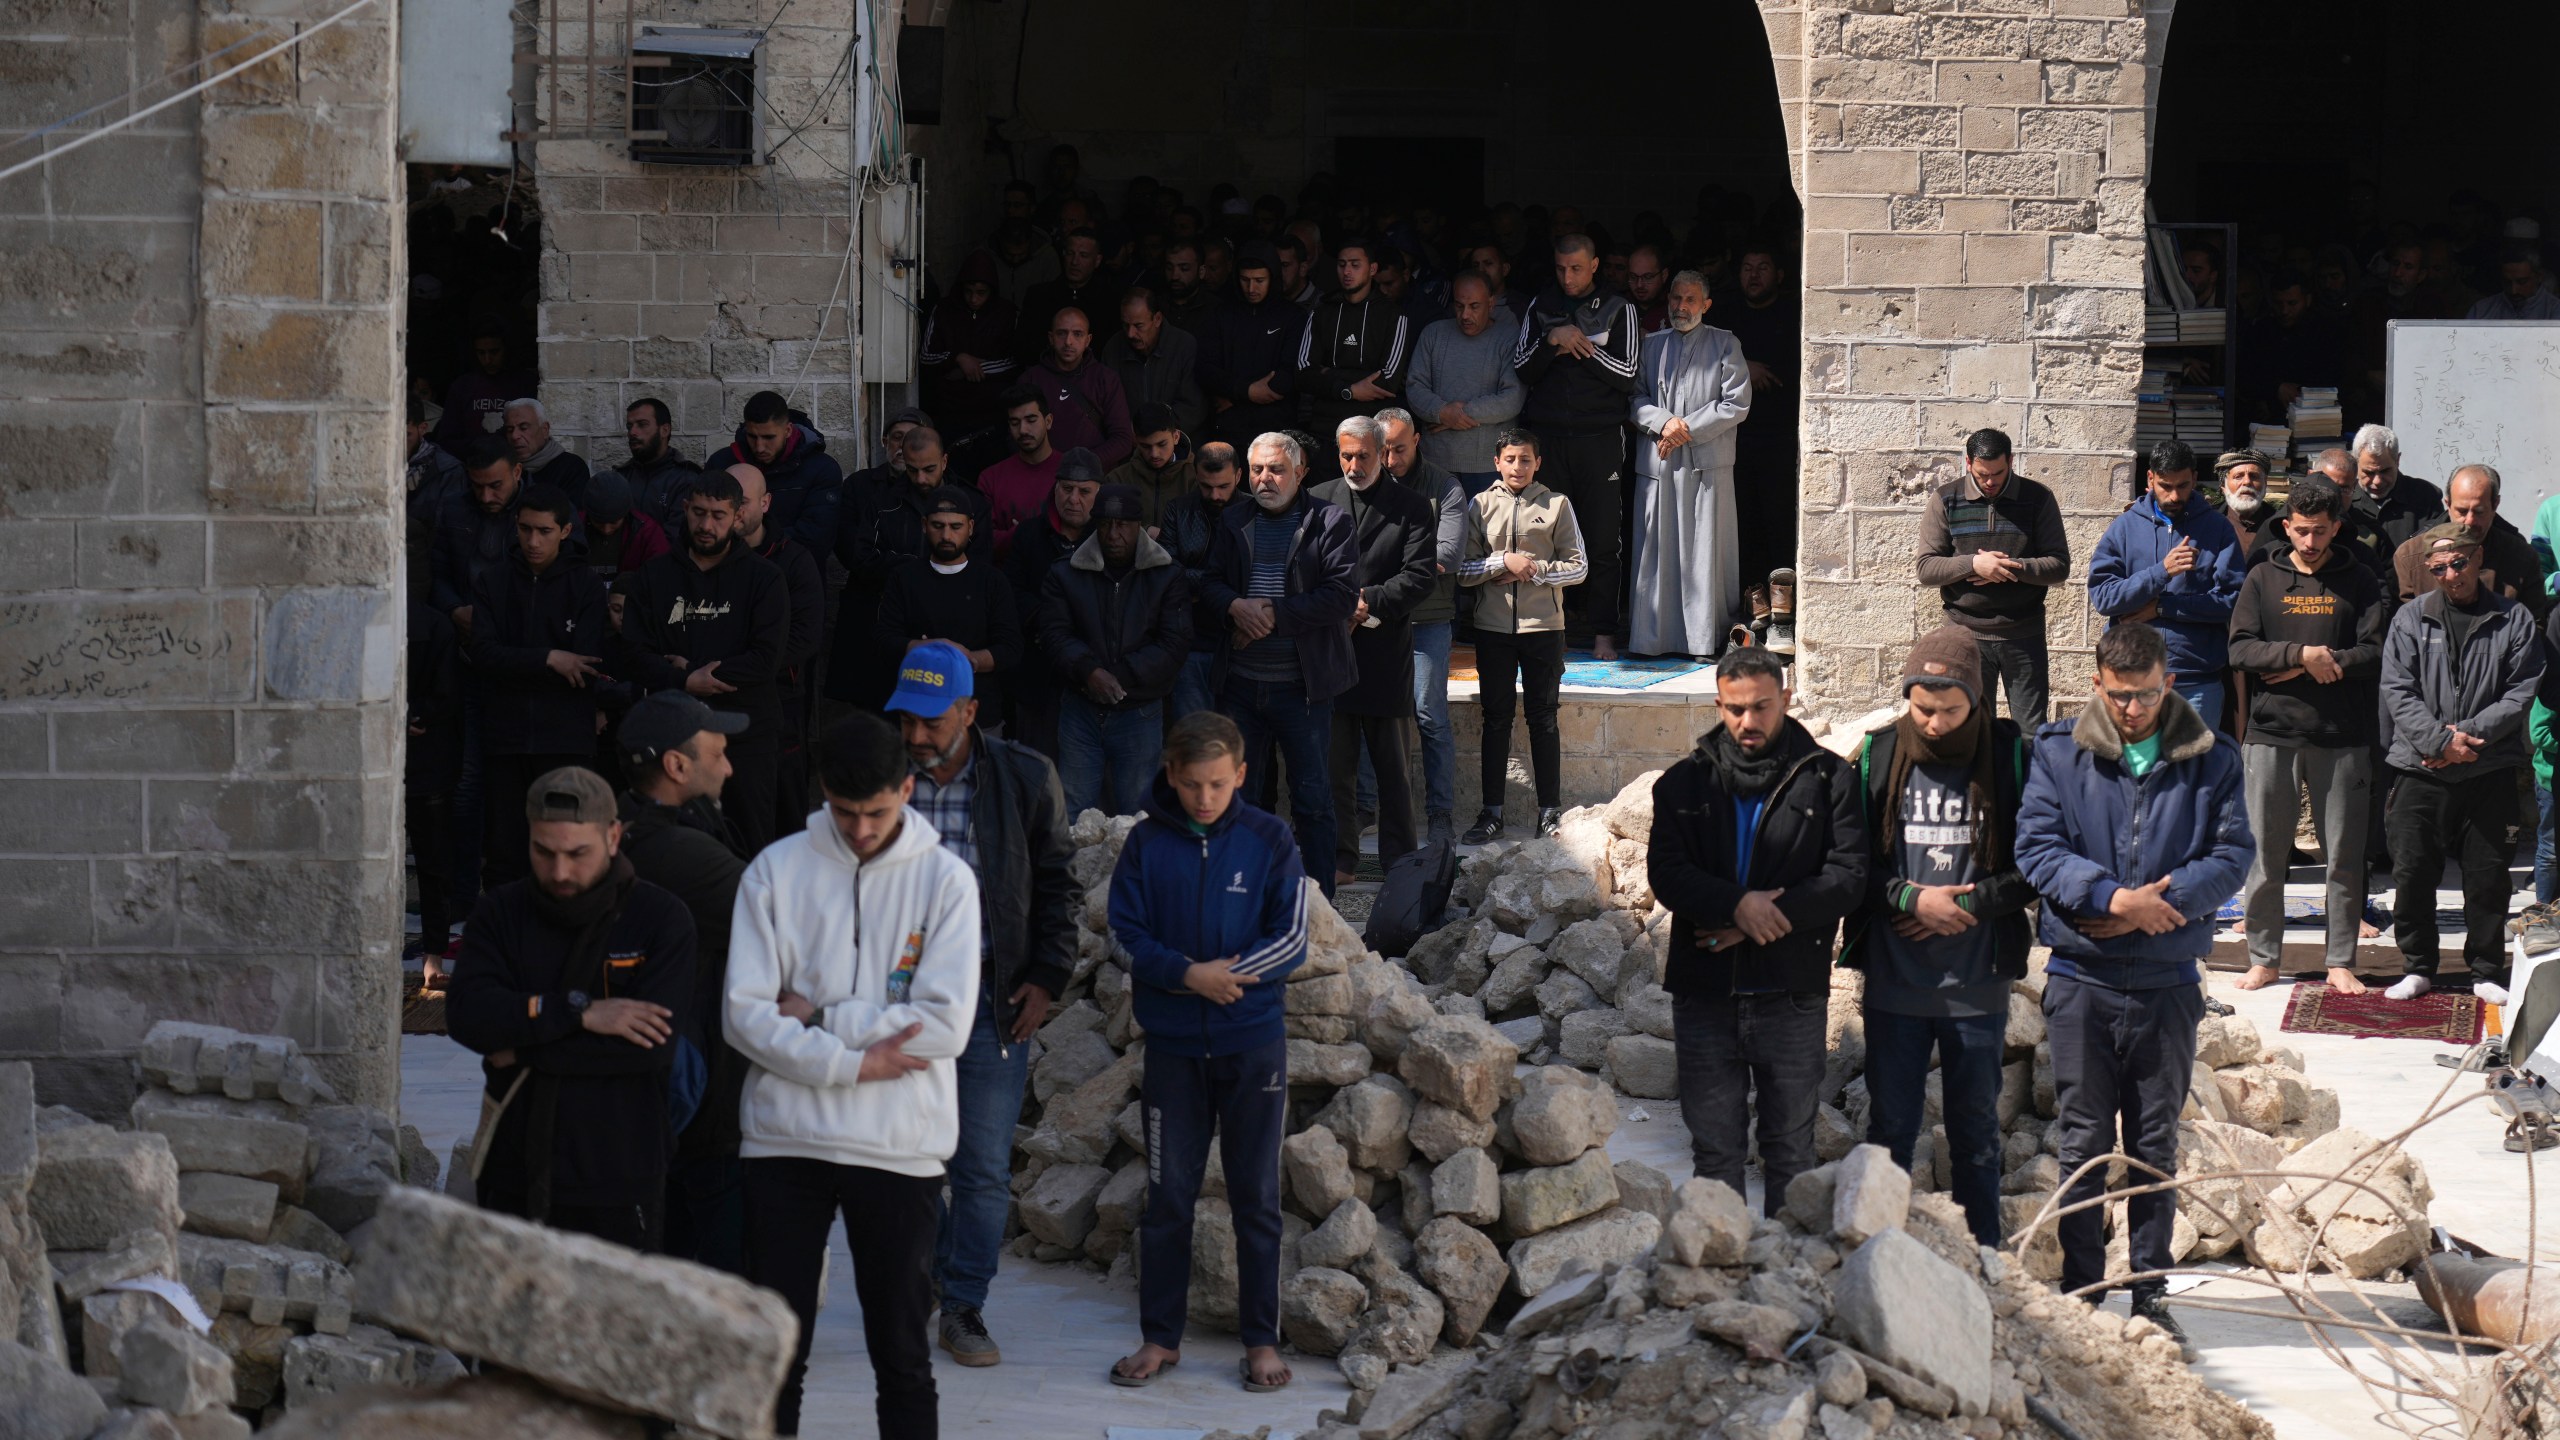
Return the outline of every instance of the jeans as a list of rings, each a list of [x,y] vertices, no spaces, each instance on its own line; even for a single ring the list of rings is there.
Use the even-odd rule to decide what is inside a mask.
[[[2188,701],[2208,727],[2218,731],[2223,728],[2223,714],[2227,685],[2222,671],[2216,671],[2210,678],[2201,680],[2180,679],[2173,687],[2180,696]]]
[[[1867,1044],[1866,1073],[1870,1103],[1867,1142],[1888,1148],[1896,1164],[1910,1170],[1925,1108],[1925,1085],[1933,1047],[1940,1059],[1943,1115],[1952,1159],[1953,1194],[1965,1211],[1970,1230],[1980,1245],[1996,1246],[2001,1242],[2000,1203],[2002,1140],[1997,1113],[2005,1045],[2006,1015],[1918,1017],[1884,1013],[1869,1008],[1863,1017]]]
[[[1238,1329],[1246,1347],[1279,1344],[1281,1235],[1281,1144],[1287,1129],[1286,1041],[1275,1034],[1267,1043],[1239,1054],[1206,1058],[1182,1057],[1151,1047],[1144,1062],[1140,1095],[1147,1137],[1148,1187],[1138,1233],[1142,1339],[1168,1349],[1179,1348],[1185,1327],[1193,1254],[1193,1223],[1214,1127],[1219,1146],[1236,1244]]]
[[[1120,709],[1108,709],[1071,690],[1062,695],[1059,713],[1059,776],[1069,817],[1097,807],[1114,816],[1141,814],[1152,780],[1160,766],[1164,739],[1163,702],[1159,700]]]
[[[1448,685],[1453,629],[1452,622],[1442,621],[1414,626],[1415,709],[1420,735],[1426,818],[1446,820],[1455,809],[1454,777],[1455,761],[1454,740],[1449,718]]]
[[[2448,856],[2458,858],[2462,879],[2466,966],[2477,977],[2500,982],[2508,972],[2504,923],[2512,892],[2506,836],[2517,810],[2516,778],[2511,768],[2499,768],[2449,783],[2433,773],[2402,771],[2395,776],[2385,821],[2395,882],[2394,935],[2409,973],[2433,977],[2440,966],[2435,891]]]
[[[1779,1215],[1789,1182],[1815,1165],[1813,1134],[1824,1064],[1827,1005],[1824,995],[1768,992],[1718,997],[1674,996],[1674,1027],[1680,1106],[1691,1136],[1695,1174],[1727,1183],[1737,1195],[1745,1195],[1746,1127],[1755,1090],[1758,1109],[1758,1140],[1763,1173],[1763,1214]]]
[[[1170,709],[1164,713],[1168,724],[1194,713],[1215,708],[1213,674],[1217,655],[1215,651],[1194,650],[1189,654],[1176,678],[1169,700]]]
[[[2258,847],[2243,888],[2247,942],[2251,964],[2279,969],[2284,928],[2283,889],[2290,862],[2299,786],[2307,781],[2325,860],[2325,961],[2328,967],[2353,969],[2359,936],[2365,860],[2366,817],[2372,780],[2368,747],[2327,748],[2250,743],[2243,746],[2246,803]]]
[[[2049,975],[2043,1003],[2050,1041],[2060,1135],[2060,1166],[2066,1177],[2094,1157],[2118,1152],[2174,1176],[2180,1114],[2189,1095],[2204,999],[2202,987],[2186,982],[2148,990],[2120,991],[2061,975]],[[2173,1264],[2172,1239],[2177,1199],[2171,1191],[2129,1196],[2130,1264],[2133,1273],[2164,1271]],[[2103,1282],[2106,1266],[2103,1207],[2093,1206],[2058,1221],[2063,1260],[2062,1288],[2070,1292]],[[2107,1167],[2101,1164],[2064,1193],[2064,1206],[2095,1198],[2105,1191]],[[2134,1291],[2165,1289],[2165,1278],[2132,1282]],[[2162,1178],[2134,1169],[2127,1183],[2137,1187]]]
[[[2555,816],[2554,793],[2550,788],[2538,785],[2535,789],[2539,819],[2535,855],[2535,888],[2537,901],[2547,903],[2560,897],[2560,853],[2555,853]]]
[[[1454,739],[1448,719],[1448,675],[1454,623],[1445,621],[1414,626],[1415,713],[1421,738],[1421,758],[1425,796],[1424,817],[1445,824],[1454,815]],[[1375,812],[1378,804],[1374,768],[1365,751],[1360,758],[1356,799],[1361,812]]]
[[[1535,792],[1541,809],[1560,805],[1560,684],[1566,661],[1566,636],[1560,631],[1515,634],[1480,630],[1476,642],[1482,736],[1480,744],[1480,778],[1483,807],[1499,813],[1507,790],[1509,749],[1515,708],[1514,673],[1518,674],[1525,698]]]
[[[1303,685],[1292,681],[1264,681],[1231,675],[1225,682],[1218,709],[1237,723],[1245,740],[1249,772],[1268,777],[1275,750],[1287,775],[1290,817],[1305,874],[1330,900],[1336,890],[1332,862],[1337,841],[1328,760],[1331,737],[1331,703],[1308,701]]]
[[[921,1177],[800,1157],[745,1160],[750,1252],[748,1281],[780,1293],[800,1321],[794,1353],[775,1407],[775,1430],[780,1436],[798,1435],[806,1374],[830,1230],[839,1212],[844,1218],[868,1355],[877,1387],[874,1432],[885,1440],[931,1440],[938,1434],[938,1405],[927,1326],[933,1303],[928,1271],[943,1177]]]
[[[945,1164],[950,1196],[942,1209],[935,1248],[934,1275],[947,1306],[983,1308],[998,1265],[1010,1200],[1010,1154],[1029,1072],[1030,1045],[1011,1043],[1004,1033],[998,996],[983,992],[967,1046],[956,1061],[959,1120],[958,1148]]]
[[[1995,684],[2006,693],[2011,716],[2030,737],[2047,717],[2049,706],[2049,659],[2046,639],[2040,632],[2030,636],[2008,639],[1977,635],[1975,639],[1981,664],[1986,701]]]

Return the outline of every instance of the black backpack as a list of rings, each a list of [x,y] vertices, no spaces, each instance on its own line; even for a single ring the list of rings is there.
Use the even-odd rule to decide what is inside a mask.
[[[1367,947],[1389,958],[1404,957],[1415,943],[1446,924],[1450,897],[1456,877],[1456,856],[1453,842],[1444,836],[1428,842],[1396,859],[1386,872],[1364,933]]]

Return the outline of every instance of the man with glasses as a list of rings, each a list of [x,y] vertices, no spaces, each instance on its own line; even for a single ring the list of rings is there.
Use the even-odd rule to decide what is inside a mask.
[[[2048,723],[2037,737],[2017,818],[2016,863],[2045,901],[2039,931],[2051,949],[2043,1007],[2051,1041],[2062,1171],[2069,1176],[2091,1159],[2117,1152],[2165,1173],[2175,1170],[2179,1119],[2189,1093],[2204,1002],[2199,964],[2211,947],[2216,912],[2241,887],[2254,842],[2245,808],[2242,756],[2175,690],[2165,638],[2149,624],[2127,620],[2106,631],[2096,647],[2095,699],[2076,720]],[[2173,1263],[2174,1195],[2157,1192],[2129,1197],[2132,1312],[2185,1339],[2166,1306],[2166,1271]],[[2064,1289],[2101,1300],[2107,1261],[2102,1207],[2091,1206],[2059,1221]],[[2106,1187],[2107,1166],[2100,1163],[2065,1192],[2065,1205],[2095,1199]]]
[[[2483,537],[2471,527],[2448,521],[2418,535],[2424,570],[2436,588],[2397,611],[2384,646],[2382,700],[2393,788],[2385,823],[2395,882],[2394,933],[2407,973],[2385,993],[2394,1000],[2428,994],[2439,965],[2435,889],[2448,856],[2458,854],[2463,882],[2466,965],[2493,1003],[2503,1000],[2505,918],[2511,891],[2507,835],[2517,816],[2516,769],[2530,763],[2525,731],[2528,711],[2546,666],[2541,639],[2525,607],[2483,584]]]

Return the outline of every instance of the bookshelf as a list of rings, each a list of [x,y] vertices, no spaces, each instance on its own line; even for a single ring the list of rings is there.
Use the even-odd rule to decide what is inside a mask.
[[[2137,449],[2171,437],[2185,441],[2207,459],[2235,444],[2242,429],[2236,393],[2240,316],[2232,300],[2231,269],[2239,241],[2236,223],[2163,223],[2153,220],[2148,229],[2145,339],[2135,435]],[[2210,242],[2224,259],[2219,306],[2200,306],[2182,273],[2182,252],[2197,238]]]

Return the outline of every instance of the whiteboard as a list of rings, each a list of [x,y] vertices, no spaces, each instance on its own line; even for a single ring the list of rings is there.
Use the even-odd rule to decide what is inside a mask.
[[[2386,421],[2402,441],[2402,471],[2441,483],[2461,464],[2486,463],[2499,470],[2508,499],[2502,510],[2520,521],[2532,515],[2534,501],[2560,485],[2560,321],[2477,322],[2473,321],[2396,320],[2388,323]]]
[[[509,0],[430,0],[401,6],[400,107],[402,159],[415,163],[508,166],[514,161],[513,148],[501,136],[513,126],[514,23]]]

